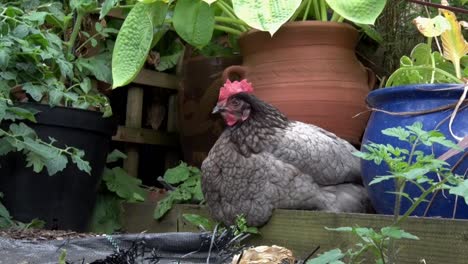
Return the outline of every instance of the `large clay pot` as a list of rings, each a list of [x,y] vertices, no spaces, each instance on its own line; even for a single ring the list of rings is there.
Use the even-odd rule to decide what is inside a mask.
[[[219,88],[223,86],[222,73],[225,68],[242,62],[241,57],[214,57],[210,58],[200,57],[193,57],[184,61],[183,70],[182,90],[179,97],[179,116],[180,138],[185,161],[192,165],[199,166],[206,157],[209,151],[217,139],[224,129],[224,123],[220,116],[211,114],[213,108],[216,104],[219,92]]]
[[[243,66],[234,66],[227,68],[223,74],[225,79],[235,75],[248,79],[254,85],[254,94],[261,99],[274,105],[291,119],[317,125],[332,132],[354,144],[359,145],[369,114],[367,113],[354,117],[355,115],[366,111],[365,99],[375,82],[374,74],[360,63],[355,54],[355,49],[358,39],[358,32],[351,26],[343,23],[310,21],[288,23],[283,26],[271,37],[268,33],[255,30],[247,32],[240,37],[239,41],[243,62]]]

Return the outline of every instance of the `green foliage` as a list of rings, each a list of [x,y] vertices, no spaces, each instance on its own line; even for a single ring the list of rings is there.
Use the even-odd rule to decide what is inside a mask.
[[[213,231],[217,225],[218,232],[223,232],[227,228],[233,231],[234,235],[236,236],[240,234],[260,234],[260,233],[257,227],[251,227],[247,225],[247,221],[243,215],[238,215],[236,218],[235,225],[227,227],[219,223],[214,223],[209,219],[205,217],[195,214],[183,214],[184,219],[191,224],[196,226],[205,231]]]
[[[173,204],[177,203],[193,201],[196,202],[200,202],[204,200],[201,188],[201,173],[199,169],[195,167],[189,166],[186,163],[182,162],[178,166],[167,170],[164,175],[163,178],[166,183],[176,186],[174,190],[168,192],[167,196],[160,201],[155,209],[154,214],[154,219],[160,219],[171,209]]]
[[[91,78],[111,82],[109,57],[110,53],[107,47],[102,47],[101,52],[96,56],[83,59],[79,52],[88,43],[97,44],[96,37],[105,38],[117,33],[116,30],[102,27],[100,23],[96,23],[96,35],[90,36],[85,32],[81,33],[88,38],[77,48],[75,53],[66,52],[76,43],[70,41],[66,42],[61,38],[71,29],[75,34],[80,31],[81,23],[71,24],[72,13],[66,13],[60,1],[19,1],[0,4],[0,122],[3,126],[0,130],[0,155],[5,155],[12,151],[21,152],[26,156],[27,166],[32,168],[36,172],[41,172],[45,167],[50,175],[62,171],[71,162],[76,164],[78,168],[90,174],[91,170],[88,162],[83,159],[85,153],[73,147],[58,148],[55,144],[55,140],[50,138],[46,141],[37,137],[35,132],[19,120],[35,122],[34,115],[36,111],[17,104],[16,99],[12,92],[23,91],[27,94],[20,100],[35,101],[53,106],[57,105],[85,109],[96,109],[102,111],[104,117],[110,116],[112,112],[108,99],[91,86]],[[96,1],[86,0],[70,1],[70,7],[80,13],[84,13],[95,9]]]
[[[122,203],[125,202],[144,202],[148,193],[140,186],[142,185],[141,180],[127,174],[126,171],[119,167],[115,167],[111,169],[107,168],[106,167],[103,173],[103,178],[94,211],[90,229],[94,232],[99,233],[110,234],[122,228],[121,221],[121,217],[123,212]],[[126,155],[116,149],[107,156],[107,163],[112,163],[126,158]]]
[[[131,82],[137,75],[146,60],[146,58],[151,47],[153,36],[153,15],[157,7],[155,3],[148,4],[142,3],[137,3],[127,16],[121,28],[115,43],[112,59],[113,88],[123,86]]]
[[[357,156],[365,160],[373,161],[377,166],[383,163],[389,167],[389,175],[376,176],[369,184],[371,186],[387,180],[394,180],[396,184],[396,189],[393,193],[397,198],[395,203],[394,218],[392,225],[381,228],[379,232],[371,228],[355,227],[326,228],[328,230],[342,232],[349,232],[357,236],[360,240],[355,249],[350,249],[344,253],[337,249],[330,251],[306,263],[342,263],[346,259],[351,263],[359,263],[364,260],[364,253],[371,252],[377,263],[387,263],[393,253],[390,245],[394,240],[405,239],[418,240],[416,236],[402,230],[400,226],[414,211],[421,203],[426,202],[426,196],[442,190],[448,190],[450,194],[462,196],[468,204],[468,181],[459,175],[454,175],[446,162],[438,159],[432,154],[426,154],[419,149],[423,147],[431,147],[435,145],[441,145],[445,147],[463,151],[460,147],[453,142],[445,138],[443,134],[435,130],[425,131],[421,123],[417,122],[410,126],[389,128],[382,131],[383,136],[394,137],[407,144],[407,148],[400,148],[389,145],[370,143],[363,146],[366,151],[353,153]],[[416,197],[412,197],[404,191],[407,184],[414,184],[422,192]],[[408,199],[411,203],[410,208],[400,215],[402,198]],[[438,175],[439,179],[432,178],[429,174]]]
[[[34,228],[43,228],[45,224],[45,222],[41,220],[37,219],[33,219],[30,223],[24,223],[14,220],[5,206],[0,202],[0,229],[7,228],[25,229]],[[4,194],[0,193],[0,198],[2,198]]]
[[[306,262],[306,264],[342,264],[345,263],[340,260],[345,257],[345,254],[339,249],[334,249],[329,251],[328,251],[321,254],[317,257]]]

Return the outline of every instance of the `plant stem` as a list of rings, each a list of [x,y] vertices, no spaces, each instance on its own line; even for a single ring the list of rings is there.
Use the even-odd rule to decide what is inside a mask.
[[[395,204],[393,221],[396,222],[398,219],[400,214],[401,206],[401,193],[403,193],[406,183],[404,180],[402,181],[399,179],[396,180],[396,185],[398,192],[395,199]]]
[[[236,19],[240,21],[239,26],[243,32],[247,31],[249,30],[249,26],[243,21],[237,18],[234,11],[232,7],[227,4],[224,1],[220,0],[219,0],[214,3],[227,15],[227,16],[233,19]]]
[[[76,39],[81,28],[81,25],[84,17],[84,13],[80,12],[77,13],[77,18],[72,32],[69,40],[67,44],[68,46],[68,54],[73,56],[73,47],[75,43]]]
[[[290,21],[295,21],[299,15],[301,13],[308,2],[313,1],[311,0],[303,0],[292,16],[289,20]]]
[[[424,201],[425,201],[425,199],[430,193],[434,192],[434,190],[438,188],[447,182],[449,178],[448,177],[446,178],[434,185],[433,185],[420,196],[416,201],[405,213],[401,218],[400,217],[396,223],[394,223],[394,226],[398,226],[411,215],[412,212],[416,209],[418,205]]]
[[[302,21],[306,21],[307,19],[308,14],[310,9],[312,0],[307,0],[307,5],[305,11],[303,15],[303,17]]]
[[[328,20],[327,15],[327,5],[325,0],[320,0],[320,6],[321,16],[321,20],[325,22],[326,21]]]
[[[330,20],[330,21],[335,22],[342,22],[344,19],[344,17],[340,16],[337,12],[333,12],[332,17]]]
[[[246,28],[248,25],[243,21],[239,19],[235,18],[225,17],[219,16],[215,16],[215,21],[218,22],[222,22],[226,23],[233,24],[239,27],[240,31],[244,32]]]
[[[219,25],[215,25],[214,28],[215,29],[226,32],[227,33],[228,33],[236,35],[240,35],[244,32],[228,27]]]
[[[313,2],[313,6],[314,16],[316,20],[320,20],[320,16],[319,3],[320,0],[312,0]]]
[[[78,47],[74,50],[77,52],[83,48],[87,43],[91,41],[91,39],[92,39],[97,36],[101,34],[100,32],[99,32],[95,34],[90,37],[85,41]]]

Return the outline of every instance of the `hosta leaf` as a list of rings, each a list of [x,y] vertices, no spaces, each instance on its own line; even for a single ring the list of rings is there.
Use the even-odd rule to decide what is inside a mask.
[[[386,4],[386,0],[326,0],[327,4],[338,14],[346,19],[351,21],[355,23],[364,24],[374,24],[379,15],[381,14]]]
[[[445,31],[450,29],[451,27],[449,22],[447,19],[440,15],[437,16],[433,18],[418,17],[413,20],[413,22],[416,26],[417,28],[424,36],[429,37],[434,37],[439,36]]]
[[[131,82],[137,75],[144,64],[152,43],[153,35],[153,24],[152,15],[155,5],[154,4],[147,4],[139,2],[132,9],[127,16],[123,24],[117,37],[112,56],[112,68],[113,88],[121,87]]]
[[[461,27],[457,20],[455,15],[453,12],[443,9],[442,8],[442,12],[446,19],[449,21],[451,28],[442,33],[441,38],[442,39],[443,53],[444,57],[449,60],[454,64],[456,71],[457,78],[461,78],[460,61],[461,58],[468,53],[468,44],[464,38],[461,32]]]
[[[257,1],[245,0],[234,0],[232,1],[235,14],[250,26],[258,30],[267,31],[272,35],[285,23],[290,19],[302,1],[300,0],[261,0]]]
[[[194,47],[201,48],[209,43],[212,37],[214,28],[214,10],[206,3],[200,0],[178,0],[174,10],[173,25],[176,31],[180,36],[184,40]]]

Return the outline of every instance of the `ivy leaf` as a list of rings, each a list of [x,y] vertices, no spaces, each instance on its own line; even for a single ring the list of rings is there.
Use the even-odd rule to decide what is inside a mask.
[[[184,181],[188,179],[190,175],[190,171],[186,163],[182,162],[179,166],[169,169],[166,171],[163,177],[166,182],[170,184],[177,184]]]

